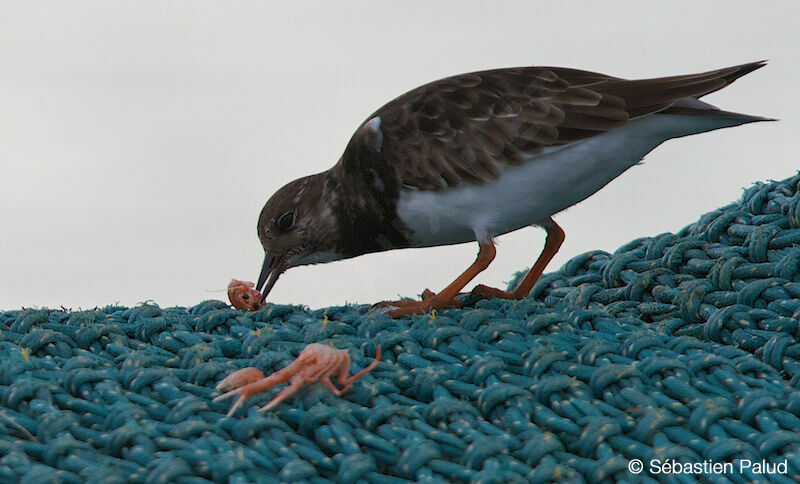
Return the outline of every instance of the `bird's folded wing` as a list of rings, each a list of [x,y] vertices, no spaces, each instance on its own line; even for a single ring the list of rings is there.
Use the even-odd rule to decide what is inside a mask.
[[[588,71],[553,67],[524,67],[492,70],[458,75],[429,83],[400,96],[379,109],[369,119],[379,116],[382,139],[381,157],[396,170],[405,186],[426,190],[436,190],[465,183],[478,184],[497,178],[504,164],[520,164],[545,148],[584,139],[624,125],[631,119],[665,110],[680,99],[698,97],[722,88],[737,78],[760,67],[764,63],[752,63],[703,73],[643,80],[627,80]],[[368,135],[360,128],[350,142],[358,144],[358,137]]]

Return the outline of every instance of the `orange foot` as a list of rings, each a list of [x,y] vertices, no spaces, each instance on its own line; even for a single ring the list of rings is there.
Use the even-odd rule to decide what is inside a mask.
[[[475,262],[449,285],[439,293],[435,294],[427,288],[423,293],[422,301],[405,301],[380,303],[376,306],[391,306],[396,308],[386,313],[391,317],[396,318],[416,314],[423,314],[430,311],[454,306],[459,308],[462,304],[455,299],[463,288],[468,283],[479,273],[486,269],[495,256],[496,251],[494,245],[491,241],[479,243],[479,252]]]
[[[461,303],[455,299],[450,299],[442,298],[438,295],[429,289],[425,289],[422,294],[422,299],[418,301],[399,300],[397,301],[383,301],[372,306],[372,308],[389,307],[396,308],[386,313],[393,318],[398,318],[416,314],[424,314],[433,310],[440,310],[449,307],[461,307]]]
[[[509,300],[520,300],[525,298],[528,295],[517,291],[510,292],[487,286],[480,284],[473,289],[470,294],[473,300],[476,296],[481,296],[489,298],[493,298]]]

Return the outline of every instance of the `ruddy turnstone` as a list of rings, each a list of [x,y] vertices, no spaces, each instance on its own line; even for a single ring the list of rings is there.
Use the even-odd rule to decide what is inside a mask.
[[[766,64],[762,61],[696,74],[638,80],[629,80],[576,69],[553,67],[515,67],[462,74],[431,82],[404,94],[381,107],[357,129],[338,162],[328,170],[293,181],[276,192],[262,208],[256,229],[266,254],[256,288],[262,291],[262,302],[285,269],[302,265],[324,263],[391,249],[447,245],[478,241],[478,259],[439,294],[426,290],[421,301],[401,301],[380,303],[395,307],[388,314],[398,317],[459,304],[454,297],[495,258],[494,237],[532,225],[543,227],[547,233],[544,251],[514,291],[507,292],[479,284],[473,294],[510,299],[524,299],[564,241],[564,233],[551,216],[594,194],[666,140],[769,119],[726,111],[699,100]]]

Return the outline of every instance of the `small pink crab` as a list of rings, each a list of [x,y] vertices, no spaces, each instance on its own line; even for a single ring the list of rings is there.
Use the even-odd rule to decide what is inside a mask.
[[[261,293],[254,288],[254,282],[243,281],[232,279],[229,284],[227,290],[228,296],[231,303],[236,309],[257,311],[263,306]]]
[[[375,360],[357,374],[348,377],[350,366],[350,357],[346,351],[317,343],[312,343],[305,347],[291,364],[267,377],[258,369],[250,367],[239,370],[224,378],[215,388],[219,391],[232,390],[213,399],[217,402],[239,394],[239,397],[230,409],[227,415],[232,416],[248,397],[268,390],[277,385],[290,382],[289,386],[284,389],[259,411],[267,411],[273,408],[299,390],[304,384],[320,381],[336,395],[341,396],[359,379],[377,366],[381,358],[381,346],[377,347]],[[338,373],[338,381],[342,388],[337,390],[329,378]]]

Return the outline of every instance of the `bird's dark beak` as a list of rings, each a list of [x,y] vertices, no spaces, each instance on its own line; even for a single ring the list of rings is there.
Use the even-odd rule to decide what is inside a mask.
[[[277,256],[266,253],[265,257],[256,287],[262,293],[261,302],[263,303],[269,293],[272,289],[279,277],[285,269],[284,264],[284,258],[283,254]],[[266,287],[264,285],[266,281]]]

